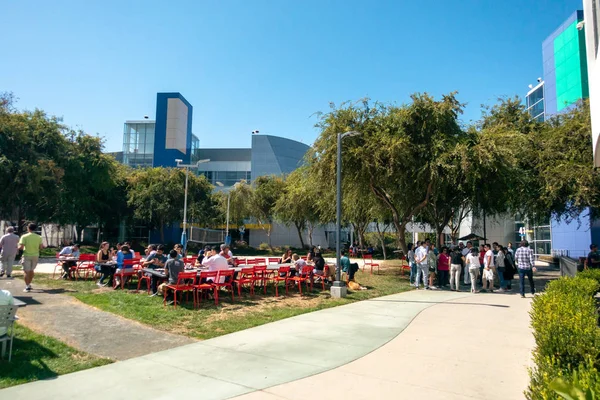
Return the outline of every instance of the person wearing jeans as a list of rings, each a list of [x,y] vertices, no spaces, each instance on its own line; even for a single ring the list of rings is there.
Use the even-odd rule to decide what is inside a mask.
[[[505,250],[501,245],[497,246],[498,252],[495,260],[497,273],[499,279],[500,287],[500,292],[504,292],[506,288],[506,284],[504,280],[505,268]]]
[[[470,278],[471,286],[471,293],[477,293],[477,279],[479,275],[480,269],[479,253],[478,253],[477,249],[472,249],[471,253],[467,256],[466,263],[465,263],[468,269]]]
[[[408,249],[407,260],[410,267],[410,270],[409,283],[413,285],[417,270],[416,266],[415,257],[414,246],[411,242],[407,245]],[[418,241],[417,246],[419,246],[420,242],[419,243]]]
[[[428,284],[429,267],[428,264],[428,249],[427,251],[428,244],[424,242],[417,249],[415,253],[415,261],[417,265],[416,267],[415,286],[418,290],[420,277],[422,277],[423,285],[425,289],[429,289]]]
[[[517,269],[519,274],[520,290],[521,297],[525,299],[525,276],[527,276],[531,290],[531,294],[534,295],[535,293],[535,288],[533,278],[533,272],[535,272],[533,250],[529,248],[529,244],[527,240],[523,240],[520,247],[517,250],[515,254],[515,260],[517,265]]]

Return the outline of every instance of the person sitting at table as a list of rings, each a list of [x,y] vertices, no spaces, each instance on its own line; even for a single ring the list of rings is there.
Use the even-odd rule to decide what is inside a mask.
[[[295,252],[292,256],[292,261],[294,264],[294,269],[290,270],[290,276],[294,276],[303,269],[301,268],[307,265],[306,261],[298,256]]]
[[[100,280],[96,284],[103,287],[108,285],[112,281],[113,273],[113,268],[105,264],[109,262],[111,257],[108,242],[103,242],[96,256],[96,265],[95,267],[96,271],[100,272],[101,274]],[[108,278],[108,282],[104,282],[106,278]]]
[[[292,263],[292,251],[291,249],[287,249],[285,253],[282,256],[279,261],[280,264],[283,264]]]
[[[226,259],[229,266],[235,266],[234,262],[233,255],[228,245],[224,244],[223,243],[220,247],[221,250],[219,254],[220,255]]]
[[[145,250],[145,254],[148,258],[149,257],[155,254],[157,250],[157,245],[153,244],[150,244]]]
[[[178,259],[182,259],[184,257],[183,254],[183,245],[179,244],[175,244],[174,247],[174,249],[177,253],[177,257]]]
[[[78,259],[80,255],[79,246],[76,244],[72,244],[74,245],[64,247],[59,253],[59,257],[71,257],[75,259]],[[76,265],[76,260],[66,260],[62,262],[62,267],[64,272],[62,276],[63,279],[72,279],[71,272],[71,268]]]
[[[334,274],[333,268],[329,268],[329,277],[325,275],[325,261],[323,257],[322,256],[320,251],[317,251],[313,260],[314,264],[314,268],[313,273],[318,276],[322,277],[326,281],[324,282],[328,283],[328,278],[331,278],[332,274],[333,271]]]
[[[194,267],[200,267],[202,266],[202,262],[205,257],[208,257],[208,253],[210,252],[210,246],[205,246],[204,248],[199,251]]]
[[[133,257],[132,253],[130,251],[129,247],[126,245],[122,245],[120,251],[116,254],[117,260],[117,268],[116,272],[120,272],[123,268],[124,260],[132,259]],[[120,285],[120,281],[117,277],[116,287]],[[132,270],[132,266],[128,268],[125,269],[129,270]]]
[[[224,257],[219,254],[216,245],[210,249],[211,250],[205,257],[202,263],[203,266],[208,267],[208,271],[216,271],[229,268],[229,265]]]
[[[315,256],[316,251],[316,247],[314,245],[309,251],[307,254],[307,261],[308,261],[312,262]]]
[[[172,284],[172,285],[177,284],[179,273],[183,272],[185,268],[185,264],[182,260],[178,258],[178,251],[174,249],[170,251],[168,260],[165,264],[165,270],[164,272],[167,277],[167,281],[162,283],[158,287],[158,292],[164,295],[164,291],[168,290],[167,285]],[[172,294],[167,294],[167,305],[173,304],[173,299]]]
[[[123,245],[128,247],[130,250],[130,252],[135,259],[135,252],[132,247],[130,243],[131,242],[124,242],[124,244]]]
[[[150,254],[142,264],[142,267],[155,269],[156,268],[162,268],[167,260],[167,258],[164,254],[164,245],[155,246],[157,245],[151,245],[156,248],[156,251],[154,252],[151,251]]]

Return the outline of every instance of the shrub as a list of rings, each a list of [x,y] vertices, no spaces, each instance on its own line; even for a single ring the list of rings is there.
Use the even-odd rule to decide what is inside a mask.
[[[269,250],[269,247],[268,243],[264,243],[264,242],[259,245],[259,249],[263,251]]]
[[[568,383],[573,383],[576,370],[578,383],[583,389],[591,388],[595,392],[600,386],[599,360],[600,350],[600,330],[597,324],[596,302],[593,296],[599,288],[599,282],[584,275],[573,278],[564,278],[550,283],[545,293],[534,299],[530,314],[536,345],[533,355],[535,366],[530,372],[530,386],[525,394],[528,399],[558,399],[562,398],[549,386],[557,378],[561,378]]]

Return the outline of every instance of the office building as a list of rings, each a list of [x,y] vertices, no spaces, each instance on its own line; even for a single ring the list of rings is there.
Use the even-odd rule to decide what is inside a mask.
[[[538,80],[542,81],[536,86],[531,88],[531,90],[527,93],[526,98],[526,104],[528,113],[531,115],[531,118],[539,122],[543,122],[545,119],[544,89],[544,81]]]

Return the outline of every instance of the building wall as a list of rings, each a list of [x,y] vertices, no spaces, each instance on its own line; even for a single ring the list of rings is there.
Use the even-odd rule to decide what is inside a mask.
[[[153,164],[154,153],[155,121],[149,120],[142,120],[138,121],[126,121],[124,125],[123,142],[123,152],[122,163],[134,167],[151,167]]]
[[[297,230],[292,226],[288,227],[279,223],[274,223],[271,234],[271,243],[273,247],[288,246],[299,248],[301,245]],[[249,233],[249,240],[248,244],[253,247],[259,247],[261,243],[268,243],[268,237],[265,230],[260,229],[252,229]],[[312,236],[314,246],[321,246],[324,248],[330,247],[327,240],[324,227],[318,227],[314,229]],[[308,233],[305,229],[303,233],[303,238],[306,246],[309,244]]]
[[[191,159],[192,149],[192,128],[193,106],[179,93],[157,93],[156,118],[154,145],[154,157],[153,166],[176,167],[175,159],[181,159],[185,163],[189,163]]]
[[[585,23],[585,33],[588,77],[590,106],[592,125],[592,135],[595,167],[600,167],[600,147],[598,139],[600,135],[600,63],[597,62],[598,52],[600,45],[600,0],[583,0]]]
[[[547,115],[555,114],[582,98],[587,98],[589,94],[588,87],[585,34],[577,29],[577,23],[583,20],[583,11],[579,10],[575,12],[552,33],[542,44],[543,64],[545,87],[545,106]]]

